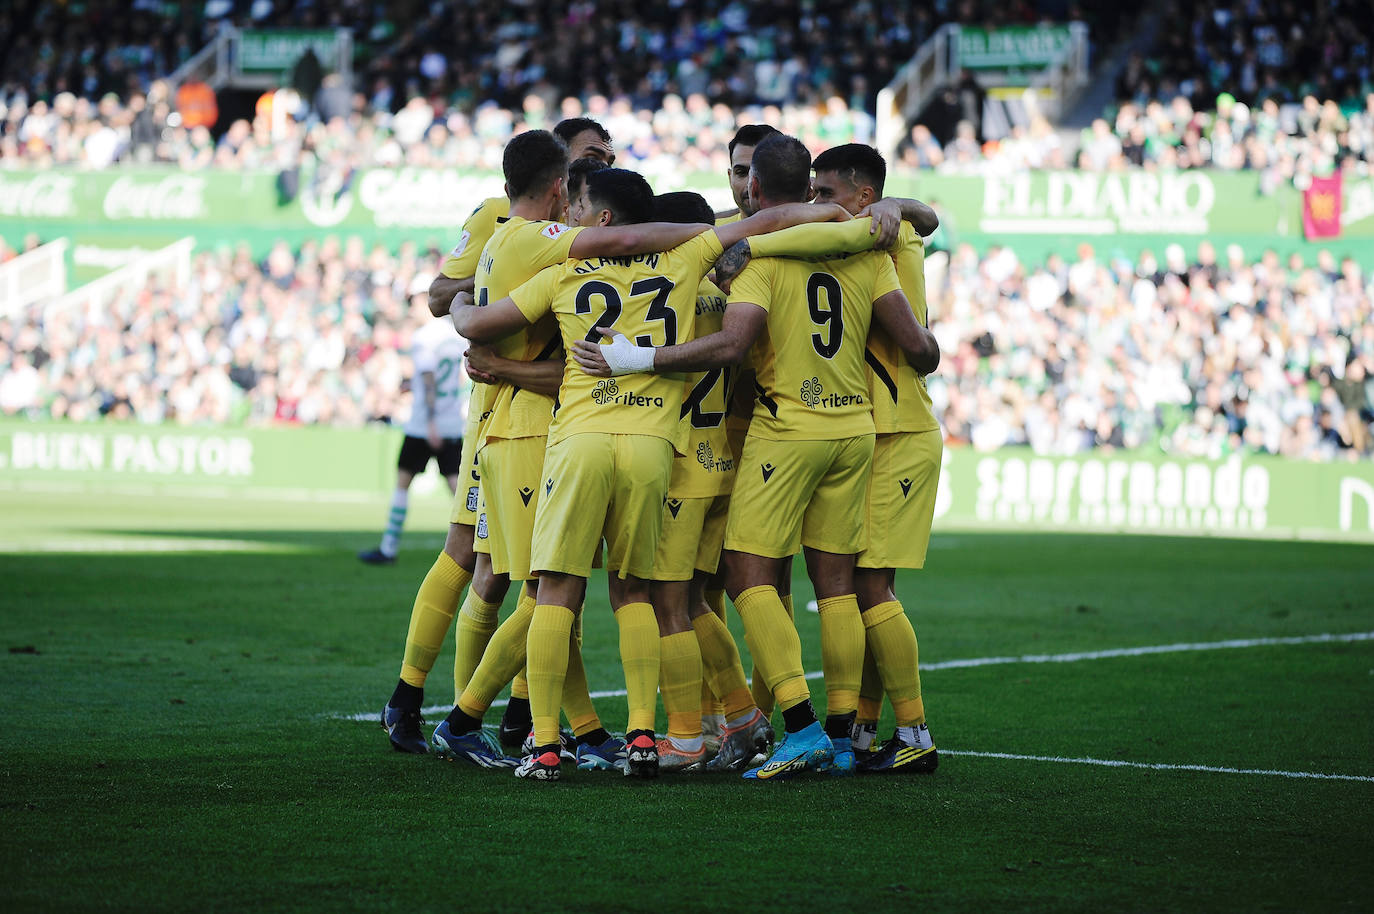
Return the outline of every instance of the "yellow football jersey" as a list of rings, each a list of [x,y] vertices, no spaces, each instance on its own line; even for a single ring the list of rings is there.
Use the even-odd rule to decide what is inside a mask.
[[[499,224],[506,222],[509,216],[510,203],[506,196],[489,198],[479,205],[464,223],[460,240],[445,258],[440,270],[442,275],[451,279],[464,279],[475,275],[481,252]]]
[[[717,235],[708,231],[665,253],[571,261],[543,272],[509,293],[517,306],[536,328],[555,317],[561,336],[553,339],[566,350],[578,339],[601,341],[594,327],[613,327],[641,345],[666,346],[694,337],[697,294],[701,278],[722,251]],[[684,398],[683,377],[640,374],[615,378],[594,378],[570,361],[566,366],[554,416],[547,432],[550,445],[578,432],[598,432],[654,436],[669,440],[680,453],[685,446],[680,419]]]
[[[749,436],[771,439],[830,440],[874,433],[864,356],[875,300],[900,288],[891,257],[883,252],[869,252],[814,261],[774,258],[754,259],[734,281],[729,301],[753,303],[768,311],[766,328],[753,347],[753,361],[759,390]]]
[[[728,398],[737,369],[726,367],[693,374],[688,377],[685,396],[680,413],[686,440],[684,455],[674,461],[669,493],[674,498],[702,498],[730,492],[733,482],[736,462],[729,446],[725,421],[729,402]],[[705,336],[720,330],[727,296],[710,280],[702,279],[696,301],[696,337]]]
[[[923,432],[939,428],[924,378],[910,366],[900,348],[876,321],[870,330],[865,357],[869,371],[869,393],[872,400],[875,426],[878,433]],[[926,326],[928,321],[924,271],[924,242],[911,224],[903,221],[897,243],[891,252],[898,279],[919,323]]]
[[[518,217],[510,217],[498,227],[482,251],[475,275],[475,296],[477,306],[485,306],[510,294],[521,284],[546,267],[566,262],[574,239],[583,229],[554,222],[532,221]],[[485,419],[480,434],[482,443],[493,438],[518,438],[546,436],[553,411],[553,398],[501,382],[488,394]],[[550,315],[531,326],[495,344],[492,348],[499,357],[520,361],[532,361],[562,357],[561,343],[556,320]]]

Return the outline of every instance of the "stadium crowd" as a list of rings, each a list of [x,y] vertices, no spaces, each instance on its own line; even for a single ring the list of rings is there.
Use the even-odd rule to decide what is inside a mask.
[[[1185,456],[1218,457],[1233,453],[1269,453],[1308,459],[1333,459],[1371,453],[1370,424],[1374,419],[1374,279],[1353,260],[1322,253],[1314,264],[1265,253],[1256,263],[1234,247],[1219,255],[1204,241],[1190,260],[1180,245],[1130,261],[1082,246],[1076,258],[1026,265],[1007,247],[980,257],[968,245],[930,256],[928,268],[931,323],[946,358],[929,385],[948,440],[984,449],[1025,445],[1041,453],[1072,454],[1096,448],[1156,448]],[[411,334],[428,316],[406,302],[415,277],[434,273],[438,252],[368,250],[355,238],[291,250],[282,242],[259,264],[243,248],[198,254],[189,286],[175,291],[154,282],[98,314],[33,312],[21,321],[0,320],[0,412],[92,422],[104,416],[149,422],[358,424],[404,420],[409,408],[401,389],[412,372],[406,357]]]

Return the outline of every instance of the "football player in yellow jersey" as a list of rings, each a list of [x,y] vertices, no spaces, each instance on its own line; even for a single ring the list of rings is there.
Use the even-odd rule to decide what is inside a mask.
[[[572,228],[554,220],[566,212],[567,149],[557,137],[546,131],[528,131],[510,141],[503,157],[511,215],[496,230],[479,257],[475,285],[479,305],[500,298],[541,269],[572,256],[622,256],[667,249],[692,236],[693,228],[653,224],[592,229]],[[520,384],[503,381],[489,388],[478,434],[479,471],[483,479],[474,549],[491,555],[492,571],[526,582],[519,603],[507,622],[518,626],[533,614],[538,584],[530,579],[529,552],[548,425],[553,409],[553,398]],[[442,756],[467,759],[483,766],[507,763],[481,731],[463,731],[470,718],[458,705],[435,731],[431,741]],[[497,356],[524,363],[546,360],[561,361],[556,324],[549,320],[502,341],[495,349]],[[516,652],[498,627],[483,656],[497,649],[507,658]],[[584,700],[578,715],[591,722],[592,731],[604,737],[589,700]],[[567,683],[586,693],[579,660]]]
[[[500,378],[550,392],[556,390],[560,373],[538,376],[538,369],[514,363],[483,361],[486,373],[472,366],[480,353],[469,350],[469,375],[480,382],[472,391],[460,460],[460,478],[444,548],[422,583],[413,605],[399,681],[381,715],[392,746],[400,751],[423,753],[428,751],[420,713],[425,681],[456,611],[464,586],[473,584],[458,616],[454,677],[456,696],[466,685],[496,627],[497,613],[508,588],[508,577],[494,575],[487,560],[478,561],[473,549],[480,476],[476,462],[477,422],[484,411],[486,385]],[[455,290],[472,288],[479,254],[494,231],[509,216],[509,200],[503,196],[483,202],[464,224],[462,236],[430,288],[429,307],[435,316],[446,316]],[[583,161],[610,164],[615,158],[610,136],[600,124],[586,117],[562,120],[553,130]],[[528,701],[514,698],[502,725],[517,744],[529,730]]]
[[[549,780],[559,777],[558,710],[569,653],[569,635],[597,546],[605,537],[611,599],[617,620],[628,694],[627,773],[654,776],[659,768],[653,716],[660,661],[659,631],[650,599],[650,586],[674,454],[685,445],[681,416],[686,390],[682,379],[653,376],[632,387],[610,380],[597,380],[569,365],[560,389],[544,457],[530,563],[539,576],[537,605],[529,624],[527,663],[537,748],[517,771],[518,776]],[[465,336],[478,343],[529,330],[554,316],[563,345],[597,336],[592,326],[615,326],[633,334],[643,345],[671,345],[693,335],[699,282],[723,247],[751,234],[820,219],[849,218],[841,208],[782,207],[726,227],[703,233],[701,224],[684,227],[696,237],[661,254],[578,259],[538,275],[501,300],[484,306],[455,305],[454,323]],[[574,209],[595,214],[599,223],[637,223],[652,215],[652,192],[641,176],[615,168],[587,175],[586,196],[591,205]]]
[[[912,626],[894,592],[895,568],[923,568],[929,543],[942,453],[942,436],[923,377],[905,362],[898,347],[880,326],[871,329],[865,356],[877,435],[868,494],[869,546],[858,555],[855,586],[866,634],[865,675],[853,739],[860,772],[929,772],[937,768],[938,756],[926,724],[918,664],[918,643]],[[836,203],[857,214],[882,197],[886,167],[880,152],[865,144],[849,144],[829,149],[814,160],[816,202]],[[906,222],[892,255],[899,279],[921,325],[928,325],[925,295],[923,241],[913,226]],[[897,730],[879,751],[871,752],[883,688],[894,707]]]
[[[852,773],[855,757],[846,749],[857,707],[863,655],[863,630],[853,586],[854,558],[867,544],[863,505],[875,436],[864,368],[864,343],[875,316],[918,370],[929,372],[939,363],[938,347],[929,331],[916,322],[887,254],[871,252],[816,262],[770,259],[753,261],[734,282],[720,331],[674,347],[639,346],[607,327],[610,345],[575,341],[572,355],[590,375],[609,377],[648,369],[659,372],[703,370],[735,364],[757,340],[754,361],[761,392],[740,461],[725,537],[727,588],[743,619],[750,649],[784,716],[786,738],[764,765],[746,772],[746,778],[777,779],[814,767]],[[819,602],[828,702],[826,728],[817,720],[803,673],[799,637],[776,591],[778,567],[801,546]],[[748,197],[761,210],[810,197],[810,155],[798,140],[780,135],[767,137],[755,148]],[[830,737],[843,742],[837,755]]]
[[[657,744],[661,770],[696,770],[721,747],[708,747],[704,738],[706,718],[720,704],[722,719],[712,735],[724,729],[724,761],[765,752],[773,737],[770,724],[754,703],[735,642],[721,614],[705,598],[705,590],[717,573],[734,473],[734,458],[725,427],[733,369],[723,368],[688,375],[680,418],[689,435],[682,455],[675,458],[662,520],[663,527],[654,564],[652,600],[661,635],[660,692],[668,719],[668,735]],[[656,197],[656,217],[661,221],[714,223],[714,216],[706,200],[698,192],[682,191]],[[727,296],[709,279],[702,279],[697,295],[696,332],[698,336],[718,331]]]

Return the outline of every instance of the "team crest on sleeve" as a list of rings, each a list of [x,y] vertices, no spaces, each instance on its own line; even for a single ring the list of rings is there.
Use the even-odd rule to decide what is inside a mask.
[[[551,222],[542,229],[541,234],[550,239],[555,239],[564,232],[569,230],[569,226],[556,222]]]
[[[455,258],[460,257],[464,252],[471,237],[470,231],[465,230],[456,246],[452,250],[449,256]]]

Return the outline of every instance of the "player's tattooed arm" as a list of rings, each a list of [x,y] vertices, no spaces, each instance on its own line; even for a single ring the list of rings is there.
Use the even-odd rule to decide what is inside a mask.
[[[721,330],[682,344],[661,347],[637,346],[622,334],[610,328],[595,328],[611,342],[605,345],[579,340],[574,342],[571,356],[587,374],[599,377],[608,377],[631,373],[650,372],[661,374],[676,372],[693,372],[734,365],[742,361],[766,324],[767,312],[756,304],[742,302],[730,302],[722,317]]]
[[[939,365],[940,352],[938,343],[931,332],[917,321],[906,296],[899,290],[894,290],[873,302],[873,315],[903,351],[909,364],[923,375],[933,373]]]
[[[715,282],[722,290],[728,293],[730,289],[730,284],[743,270],[751,258],[751,251],[748,239],[743,239],[733,245],[723,252],[715,261]]]
[[[928,236],[938,228],[939,220],[933,209],[923,202],[914,199],[886,197],[866,207],[857,214],[856,218],[871,216],[873,220],[873,229],[879,236],[875,247],[882,249],[890,248],[896,242],[902,221],[910,222],[920,236]]]
[[[441,274],[435,278],[429,289],[429,307],[432,314],[436,317],[442,317],[448,314],[455,295],[459,292],[473,293],[475,288],[475,277],[469,277],[462,279],[452,279]]]

